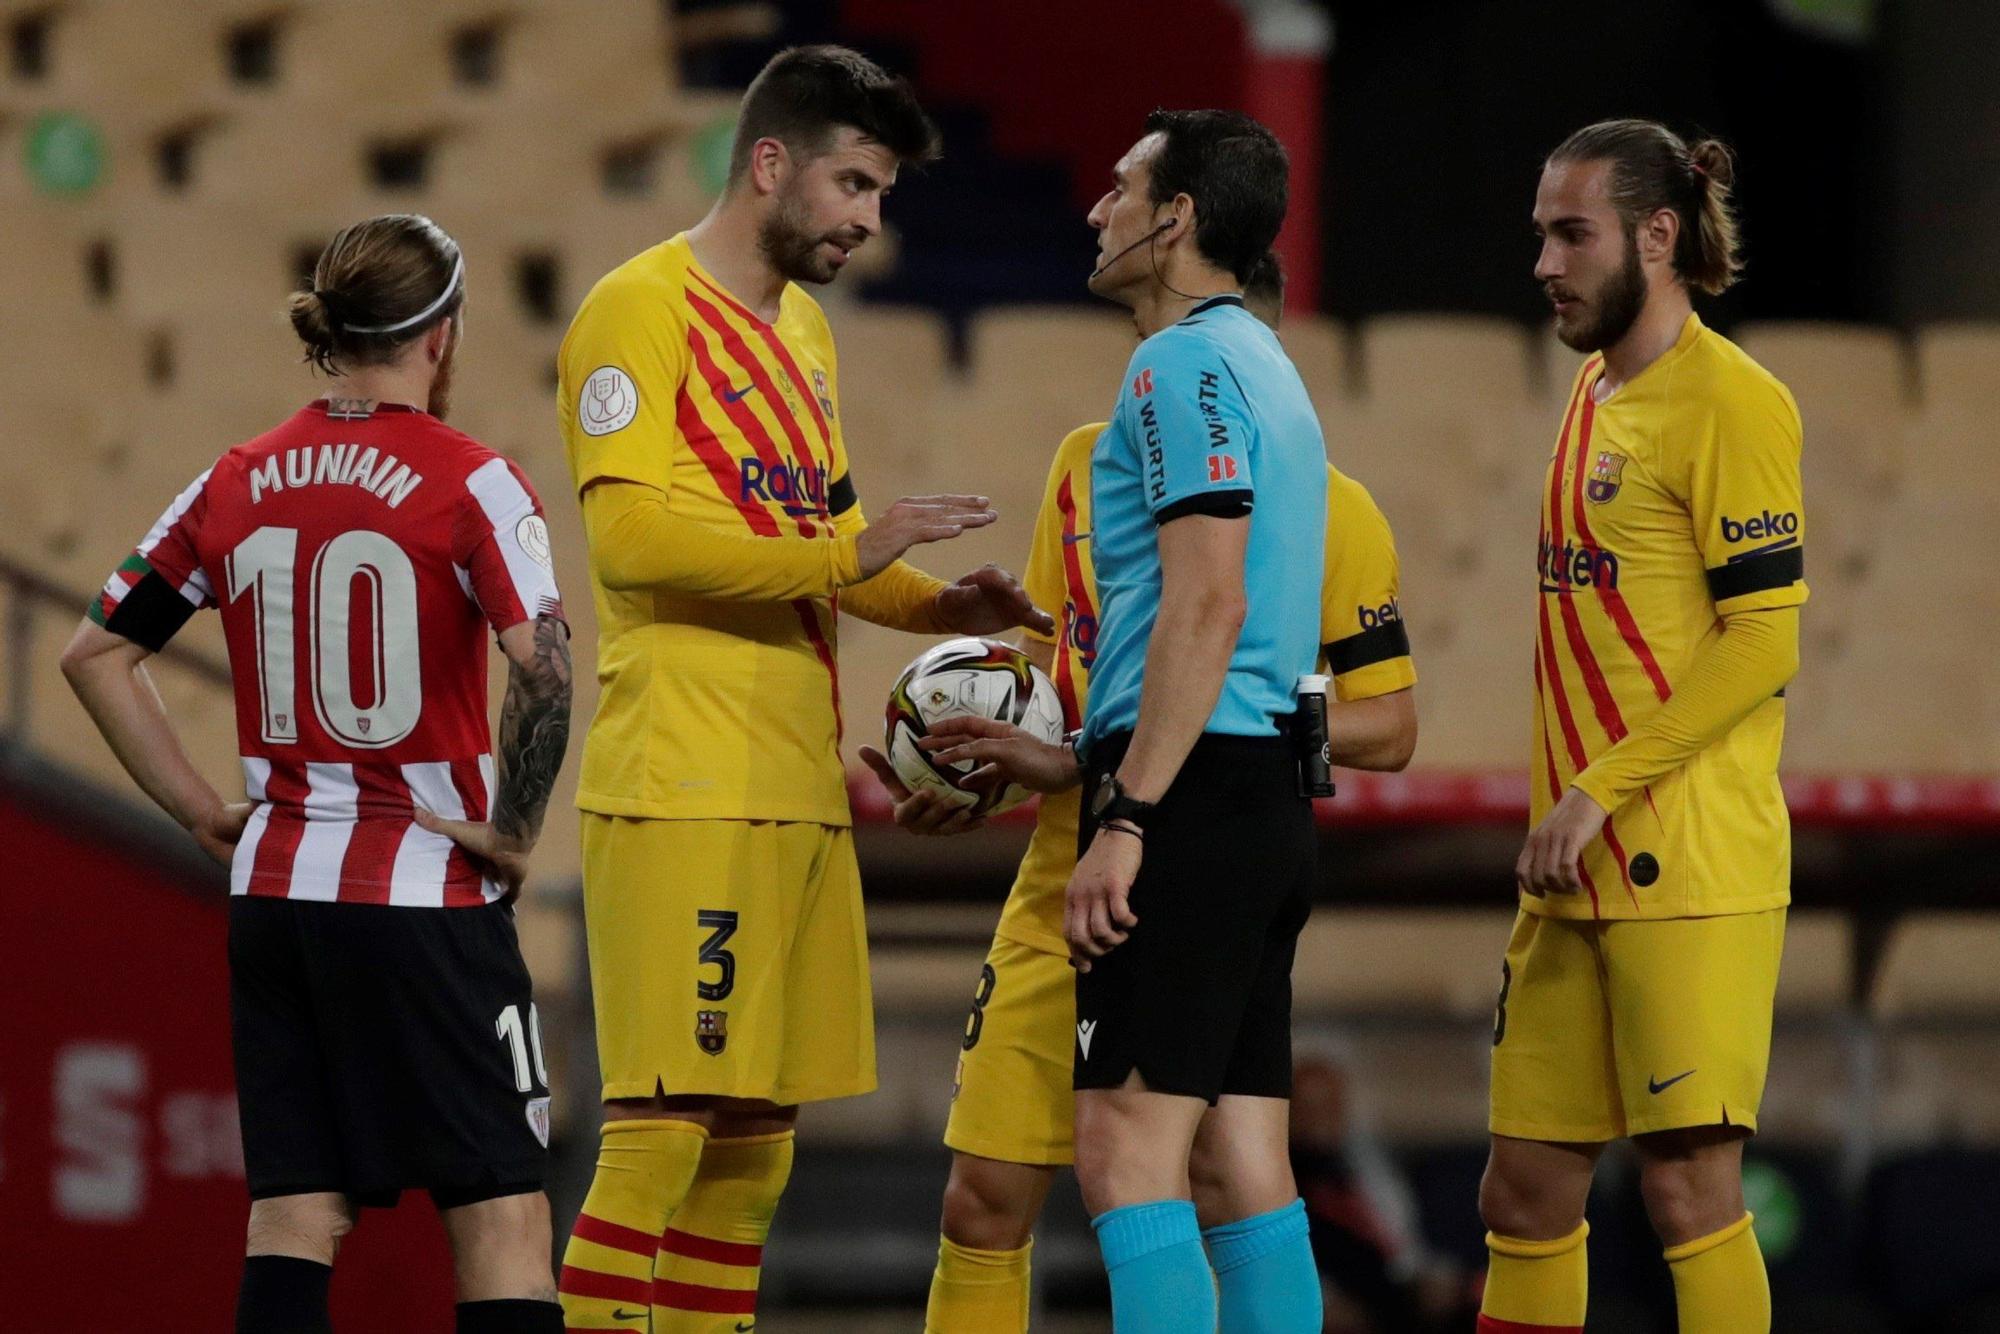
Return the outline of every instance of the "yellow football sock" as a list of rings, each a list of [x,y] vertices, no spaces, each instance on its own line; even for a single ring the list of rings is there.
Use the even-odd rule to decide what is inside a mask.
[[[794,1134],[788,1131],[776,1134],[709,1140],[692,1186],[658,1238],[653,1268],[653,1334],[728,1334],[753,1324],[763,1249],[780,1198],[789,1179],[794,1155]]]
[[[927,1334],[1022,1334],[1028,1327],[1032,1241],[1018,1250],[992,1251],[965,1247],[941,1235],[938,1262],[932,1280],[924,1327]]]
[[[1753,1216],[1747,1213],[1741,1219],[1715,1233],[1666,1249],[1665,1256],[1670,1266],[1676,1293],[1680,1334],[1767,1334],[1771,1326],[1772,1310],[1767,1273],[1753,1227]]]
[[[565,1251],[558,1289],[567,1328],[644,1331],[649,1328],[653,1264],[660,1234],[695,1177],[708,1135],[702,1127],[682,1120],[607,1120],[602,1128],[600,1153],[593,1181]]]
[[[1480,1334],[1548,1334],[1582,1330],[1587,1306],[1587,1222],[1568,1235],[1551,1241],[1527,1241],[1489,1233],[1487,1237],[1490,1262],[1478,1326]]]

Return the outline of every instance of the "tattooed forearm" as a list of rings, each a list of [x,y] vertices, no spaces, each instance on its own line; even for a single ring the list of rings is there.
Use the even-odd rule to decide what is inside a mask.
[[[534,622],[533,653],[527,664],[512,660],[500,722],[498,744],[498,792],[492,819],[497,833],[530,844],[539,834],[547,804],[568,744],[572,687],[572,661],[566,624],[546,615]]]

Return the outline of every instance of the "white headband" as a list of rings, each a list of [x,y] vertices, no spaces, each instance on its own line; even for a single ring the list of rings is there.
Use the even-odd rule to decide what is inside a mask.
[[[454,267],[442,293],[431,304],[415,315],[399,322],[380,326],[359,326],[343,323],[341,327],[346,332],[370,335],[393,333],[426,322],[442,309],[458,290],[463,271],[463,257],[462,252],[455,261]]]

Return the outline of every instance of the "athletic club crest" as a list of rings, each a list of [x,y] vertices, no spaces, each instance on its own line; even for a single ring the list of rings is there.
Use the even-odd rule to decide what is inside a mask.
[[[720,1055],[727,1043],[726,1012],[715,1010],[701,1010],[697,1012],[695,1037],[698,1044],[703,1051],[711,1055]]]
[[[547,1095],[529,1100],[526,1107],[526,1118],[530,1128],[543,1148],[547,1149],[550,1132],[550,1099]]]
[[[815,367],[811,372],[817,399],[826,416],[830,418],[835,415],[828,379],[824,370]]]
[[[1622,481],[1622,470],[1627,460],[1625,456],[1604,450],[1598,454],[1586,486],[1586,496],[1592,503],[1603,504],[1612,500],[1619,491]]]

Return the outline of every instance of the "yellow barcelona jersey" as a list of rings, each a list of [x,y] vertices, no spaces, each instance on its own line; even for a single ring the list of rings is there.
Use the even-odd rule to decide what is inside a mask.
[[[732,297],[694,258],[685,236],[677,236],[614,268],[586,296],[559,351],[559,420],[577,492],[607,480],[638,483],[664,493],[669,513],[736,536],[831,538],[861,525],[836,412],[835,355],[831,333],[818,304],[795,284],[784,288],[778,321],[768,325]],[[663,588],[607,589],[592,556],[592,581],[599,626],[600,703],[586,739],[577,802],[583,809],[610,816],[851,822],[839,754],[834,599],[760,601],[705,598]]]
[[[1666,701],[1701,650],[1721,633],[1723,614],[1798,606],[1805,601],[1800,419],[1791,393],[1733,344],[1691,316],[1673,348],[1601,404],[1594,399],[1603,359],[1588,358],[1578,373],[1546,476],[1540,516],[1532,819],[1537,824],[1576,777]],[[1780,691],[1693,759],[1621,804],[1582,857],[1586,894],[1522,898],[1526,911],[1557,916],[1620,918],[1705,916],[1765,910],[1789,902],[1790,829],[1778,772],[1786,706]]]
[[[1327,539],[1322,604],[1322,651],[1339,701],[1366,699],[1409,688],[1417,680],[1399,607],[1399,566],[1388,523],[1365,488],[1329,466]],[[1053,675],[1069,729],[1080,724],[1095,654],[1098,607],[1091,556],[1090,459],[1102,422],[1073,430],[1060,444],[1050,471],[1023,578],[1024,587],[1038,607],[1059,608]],[[1063,927],[1065,889],[1075,864],[1081,794],[1075,790],[1043,797],[1035,830],[996,930],[1000,937],[1046,951],[1066,954]]]

